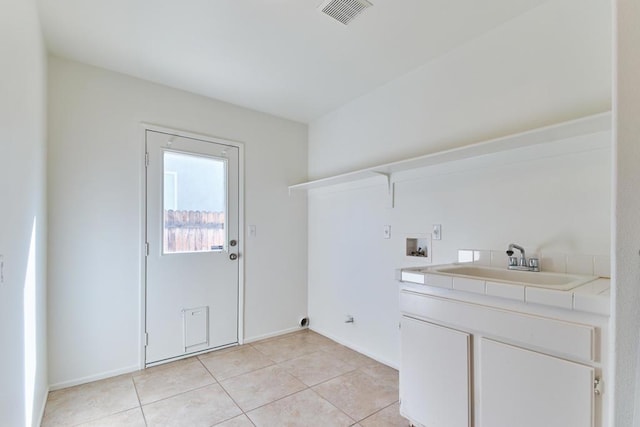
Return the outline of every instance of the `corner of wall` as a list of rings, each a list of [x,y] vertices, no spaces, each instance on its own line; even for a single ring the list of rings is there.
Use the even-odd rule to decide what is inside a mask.
[[[47,285],[47,217],[46,172],[47,56],[35,1],[11,0],[3,4],[3,12],[0,16],[0,55],[3,61],[3,77],[0,81],[0,107],[3,123],[0,127],[0,180],[13,184],[0,187],[0,200],[10,201],[3,210],[0,225],[0,251],[4,256],[4,283],[0,285],[0,309],[3,314],[0,348],[12,350],[2,352],[0,367],[0,401],[0,425],[39,425],[46,402],[48,391],[46,295]]]

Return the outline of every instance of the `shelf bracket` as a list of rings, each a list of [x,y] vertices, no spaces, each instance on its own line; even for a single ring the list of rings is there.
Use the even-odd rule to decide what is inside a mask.
[[[385,177],[387,181],[388,193],[389,207],[394,209],[395,205],[395,184],[392,179],[392,174],[390,173],[375,171],[372,172],[379,175]]]

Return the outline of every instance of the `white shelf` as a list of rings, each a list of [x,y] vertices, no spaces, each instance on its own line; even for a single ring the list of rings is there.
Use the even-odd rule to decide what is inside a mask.
[[[289,186],[289,191],[304,190],[331,186],[365,179],[375,176],[382,176],[386,178],[390,194],[393,198],[393,186],[391,177],[394,173],[438,164],[525,147],[558,140],[610,130],[612,117],[610,112],[606,112],[527,131],[461,147],[368,168],[293,185]]]

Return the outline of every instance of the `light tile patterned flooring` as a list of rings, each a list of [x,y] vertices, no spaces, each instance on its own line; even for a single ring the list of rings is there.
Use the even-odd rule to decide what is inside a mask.
[[[311,331],[305,330],[299,332],[205,354],[137,372],[49,393],[42,426],[155,426],[282,427],[286,426],[325,427],[355,426],[366,427],[383,427],[408,426],[409,422],[399,415],[398,392],[398,372]]]

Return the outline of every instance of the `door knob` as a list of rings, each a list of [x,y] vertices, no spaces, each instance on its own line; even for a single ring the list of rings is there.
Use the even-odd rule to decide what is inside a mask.
[[[230,259],[232,260],[236,260],[238,257],[238,255],[234,253],[231,253],[229,256]]]

